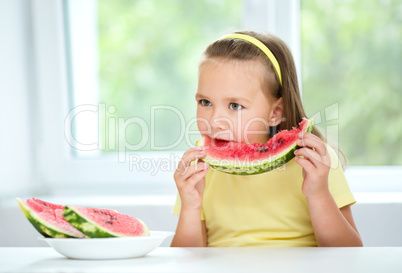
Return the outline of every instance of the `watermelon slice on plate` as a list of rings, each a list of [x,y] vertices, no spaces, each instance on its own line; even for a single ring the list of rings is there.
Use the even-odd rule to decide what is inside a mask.
[[[24,214],[29,221],[35,228],[35,229],[45,237],[62,238],[83,238],[86,236],[75,228],[68,222],[63,218],[62,214],[64,210],[64,206],[43,201],[39,199],[33,198],[25,200],[26,201],[16,198],[19,205]]]
[[[290,130],[284,130],[279,132],[263,144],[259,143],[251,144],[213,139],[206,136],[197,141],[196,146],[201,146],[205,147],[206,156],[202,160],[210,165],[213,169],[230,174],[243,175],[252,175],[267,172],[277,168],[285,164],[295,157],[294,152],[298,147],[296,143],[299,138],[299,133],[304,132],[311,132],[313,127],[313,120],[303,118],[298,127]]]
[[[72,225],[86,235],[91,238],[123,237],[140,236],[149,236],[150,234],[149,230],[143,221],[131,216],[119,213],[113,210],[107,209],[90,208],[77,206],[66,206],[63,213],[64,218]]]

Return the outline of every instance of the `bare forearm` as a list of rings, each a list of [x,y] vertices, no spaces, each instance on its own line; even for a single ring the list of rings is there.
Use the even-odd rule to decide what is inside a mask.
[[[308,198],[307,201],[311,219],[315,234],[318,246],[325,246],[329,247],[334,246],[362,246],[362,242],[359,234],[358,233],[347,220],[336,205],[335,201],[329,191],[315,198]]]
[[[176,233],[171,244],[172,247],[206,247],[206,240],[205,229],[203,223],[200,219],[200,215],[201,211],[199,210],[188,210],[182,209],[176,230]]]

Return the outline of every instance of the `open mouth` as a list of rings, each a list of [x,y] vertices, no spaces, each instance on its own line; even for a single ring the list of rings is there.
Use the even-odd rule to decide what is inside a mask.
[[[213,138],[212,140],[212,144],[216,147],[220,147],[228,145],[228,144],[230,141],[222,139],[217,138]]]

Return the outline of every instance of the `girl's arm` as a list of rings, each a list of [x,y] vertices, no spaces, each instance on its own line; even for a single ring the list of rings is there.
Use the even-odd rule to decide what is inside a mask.
[[[303,169],[303,175],[304,179],[302,187],[303,194],[306,196],[309,212],[318,246],[362,246],[362,241],[355,225],[349,205],[339,209],[328,188],[328,176],[331,164],[331,160],[324,143],[316,136],[310,133],[303,133],[298,143],[302,148],[295,151],[296,161]]]
[[[206,231],[205,222],[200,220],[200,212],[185,211],[181,210],[179,221],[176,230],[176,234],[172,240],[171,247],[206,247],[207,245]]]
[[[185,152],[174,175],[175,182],[179,192],[181,203],[181,209],[175,235],[171,244],[172,247],[202,247],[207,245],[205,221],[201,221],[201,213],[203,192],[205,187],[205,176],[207,173],[209,167],[207,163],[198,163],[191,165],[194,160],[205,157],[202,147],[194,147]]]
[[[350,206],[346,206],[340,209],[339,210],[332,196],[329,192],[317,198],[307,199],[308,206],[313,227],[318,246],[363,246],[362,241],[355,225],[351,211]]]

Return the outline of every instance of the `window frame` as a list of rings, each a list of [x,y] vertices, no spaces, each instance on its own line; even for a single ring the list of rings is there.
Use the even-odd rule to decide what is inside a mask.
[[[103,192],[126,193],[133,190],[137,194],[150,193],[154,194],[163,193],[175,193],[176,189],[173,177],[175,167],[163,172],[159,171],[156,175],[143,171],[139,172],[129,171],[129,158],[125,158],[126,163],[118,162],[115,155],[109,155],[96,158],[77,158],[66,140],[64,124],[69,110],[67,49],[65,41],[63,19],[63,0],[43,0],[31,2],[33,26],[34,53],[36,77],[35,86],[38,98],[37,118],[34,125],[38,130],[39,138],[35,158],[38,163],[41,182],[49,192]],[[300,20],[300,0],[256,0],[254,1],[244,1],[244,24],[245,28],[261,31],[268,31],[282,38],[289,46],[294,56],[300,84],[301,79]],[[402,166],[361,166],[359,167],[348,167],[345,173],[352,191],[367,192],[402,191]],[[176,166],[183,153],[175,152],[140,153],[141,158],[156,161],[174,157]],[[258,22],[251,19],[258,15],[266,19]],[[115,190],[111,190],[111,185],[115,186]]]
[[[49,1],[32,1],[32,10],[36,80],[35,84],[39,105],[35,127],[39,129],[39,140],[36,144],[38,148],[36,158],[41,175],[41,185],[45,186],[49,192],[88,191],[97,191],[101,190],[110,191],[110,185],[116,185],[116,192],[124,192],[128,190],[136,190],[136,192],[172,192],[174,189],[173,172],[159,172],[155,175],[151,175],[152,172],[129,172],[128,156],[121,163],[113,156],[104,156],[97,159],[89,158],[77,158],[66,138],[64,125],[70,109],[68,90],[68,64],[66,60],[67,50],[65,42],[63,16],[63,0]],[[141,153],[142,157],[156,161],[171,157],[171,153],[159,153]]]

